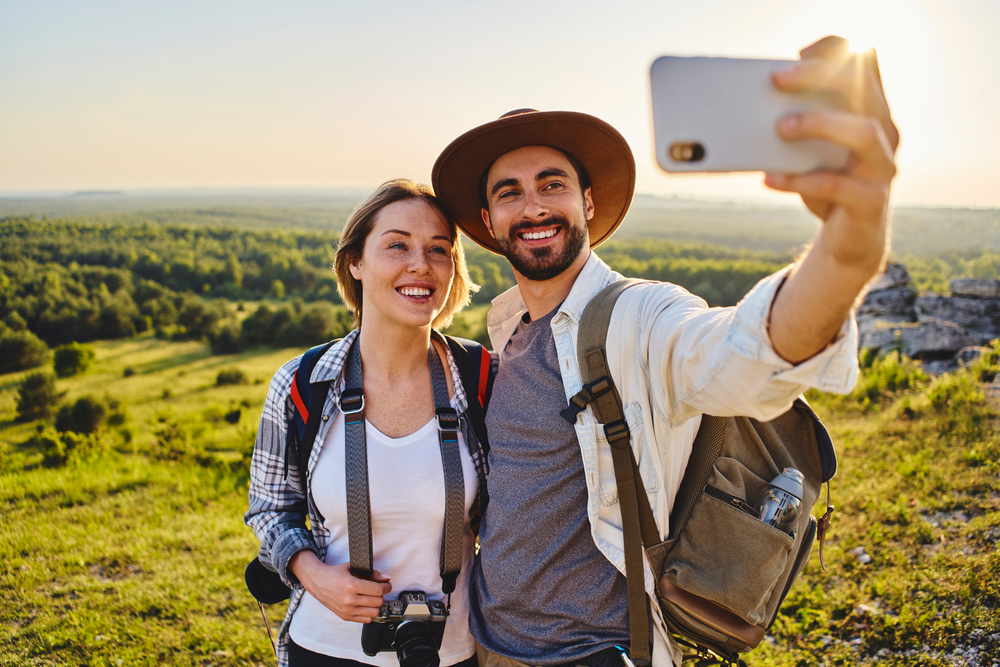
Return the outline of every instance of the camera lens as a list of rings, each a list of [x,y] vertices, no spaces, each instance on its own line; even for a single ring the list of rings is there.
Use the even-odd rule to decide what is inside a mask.
[[[395,635],[396,652],[400,667],[439,667],[440,663],[437,644],[427,623],[413,620],[414,621],[404,621],[397,629]]]

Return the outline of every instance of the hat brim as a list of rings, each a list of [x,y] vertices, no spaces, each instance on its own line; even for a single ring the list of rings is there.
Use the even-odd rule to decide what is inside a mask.
[[[571,154],[584,166],[590,177],[595,212],[589,223],[590,247],[594,248],[611,236],[624,219],[634,194],[635,178],[635,162],[629,146],[620,133],[604,121],[586,114],[562,111],[538,112],[531,111],[505,117],[473,129],[454,140],[438,157],[432,172],[432,182],[435,193],[455,219],[460,229],[480,246],[499,254],[499,246],[482,220],[479,188],[482,175],[496,159],[506,153],[521,147],[538,145],[554,147]]]

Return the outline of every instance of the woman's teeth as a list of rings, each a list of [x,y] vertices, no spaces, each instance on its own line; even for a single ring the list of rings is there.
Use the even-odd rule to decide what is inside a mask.
[[[399,288],[399,292],[404,295],[414,297],[421,297],[430,296],[432,290],[425,288],[407,287]]]

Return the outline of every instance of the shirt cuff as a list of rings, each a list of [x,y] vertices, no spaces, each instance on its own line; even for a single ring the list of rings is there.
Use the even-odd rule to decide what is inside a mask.
[[[271,551],[272,562],[283,582],[291,589],[303,588],[301,584],[288,567],[291,558],[300,551],[308,549],[320,556],[310,532],[303,528],[297,528],[286,532],[277,539]]]
[[[760,281],[737,306],[735,316],[726,335],[727,341],[737,353],[752,360],[773,367],[773,373],[759,400],[763,402],[788,392],[792,385],[817,388],[822,391],[843,394],[849,393],[857,382],[859,371],[857,359],[858,331],[853,309],[827,347],[809,359],[795,365],[781,358],[773,348],[768,329],[770,310],[774,299],[792,267],[788,266]]]

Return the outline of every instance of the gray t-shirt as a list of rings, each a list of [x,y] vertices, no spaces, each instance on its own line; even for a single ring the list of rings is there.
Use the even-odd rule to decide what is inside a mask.
[[[558,414],[567,405],[550,321],[557,310],[531,323],[522,322],[505,349],[494,385],[486,421],[490,440],[489,502],[480,529],[481,548],[471,585],[470,628],[477,641],[490,651],[534,665],[552,665],[577,660],[614,645],[627,646],[629,640],[626,580],[594,545],[587,516],[587,489],[579,444],[573,427]]]

